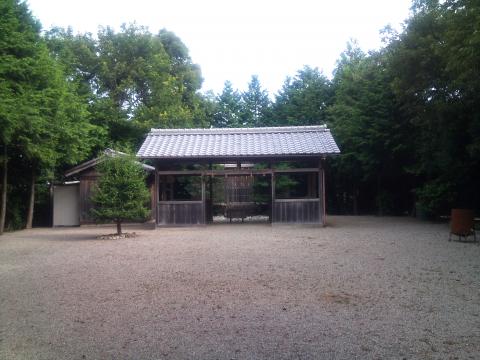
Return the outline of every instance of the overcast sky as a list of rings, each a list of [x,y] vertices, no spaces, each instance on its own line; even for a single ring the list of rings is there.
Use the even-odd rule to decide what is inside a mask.
[[[379,31],[388,24],[401,30],[401,23],[408,17],[411,0],[292,0],[288,1],[244,0],[240,1],[220,0],[136,0],[132,1],[114,0],[27,0],[33,15],[39,19],[45,29],[55,26],[72,27],[75,32],[91,32],[95,34],[99,26],[111,26],[118,30],[121,24],[135,21],[140,25],[145,25],[155,34],[159,29],[165,28],[177,34],[189,49],[193,61],[200,65],[204,79],[203,90],[221,91],[226,80],[230,80],[237,89],[244,90],[253,73],[258,75],[262,85],[272,93],[280,89],[287,75],[293,75],[305,65],[317,67],[330,77],[336,61],[350,38],[356,38],[364,50],[376,49],[381,46]]]

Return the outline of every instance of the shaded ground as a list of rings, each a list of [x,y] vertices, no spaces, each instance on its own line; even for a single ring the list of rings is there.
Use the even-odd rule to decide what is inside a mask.
[[[118,240],[96,240],[95,235],[112,232],[111,228],[40,229],[7,234],[0,238],[0,359],[301,359],[380,359],[384,358],[413,359],[478,359],[480,354],[480,246],[469,243],[448,242],[448,225],[423,223],[407,218],[331,217],[327,228],[261,225],[257,224],[223,224],[198,228],[161,229],[152,231],[134,229],[141,237]]]

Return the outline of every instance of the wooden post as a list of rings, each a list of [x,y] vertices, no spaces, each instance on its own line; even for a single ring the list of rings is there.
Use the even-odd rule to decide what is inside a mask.
[[[322,176],[321,171],[322,173],[322,167],[321,160],[320,158],[318,165],[318,189],[319,209],[319,223],[322,224],[323,224],[323,206],[322,187]]]
[[[204,175],[201,175],[201,189],[202,207],[202,214],[203,224],[206,224],[206,196],[205,192],[206,188],[205,183],[205,179]]]
[[[275,173],[272,169],[271,178],[271,221],[272,225],[274,223],[275,209]]]
[[[323,198],[323,226],[326,226],[326,200],[325,181],[325,171],[323,167],[322,170],[322,180]]]
[[[212,223],[213,223],[213,177],[211,174],[209,177],[209,202],[208,207],[209,205],[208,217],[208,221]],[[209,170],[211,171],[213,168],[211,161],[209,164]]]
[[[324,176],[324,172],[322,163],[322,159],[319,160],[318,182],[318,187],[319,209],[319,221],[322,226],[325,226],[325,195]]]
[[[155,187],[154,192],[154,213],[155,227],[157,226],[158,222],[158,212],[159,192],[159,179],[158,170],[155,166],[155,170],[154,187]]]
[[[212,203],[213,205],[213,176],[210,176],[209,181],[209,188],[210,196],[210,200]],[[212,164],[210,161],[209,166],[209,170],[211,170],[213,169]]]

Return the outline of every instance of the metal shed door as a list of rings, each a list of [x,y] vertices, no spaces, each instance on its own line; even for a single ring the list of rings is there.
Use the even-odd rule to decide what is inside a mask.
[[[74,184],[70,185],[58,185],[54,187],[53,200],[53,226],[80,226],[80,218],[79,203],[80,199],[79,192],[79,184]]]

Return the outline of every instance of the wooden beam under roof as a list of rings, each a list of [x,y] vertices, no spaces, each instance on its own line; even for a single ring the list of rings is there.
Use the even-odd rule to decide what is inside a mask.
[[[302,168],[280,169],[276,169],[273,168],[269,169],[243,169],[221,170],[214,170],[216,169],[208,170],[163,170],[157,171],[157,175],[191,175],[208,176],[243,175],[269,175],[273,173],[303,173],[318,172],[318,168]]]

